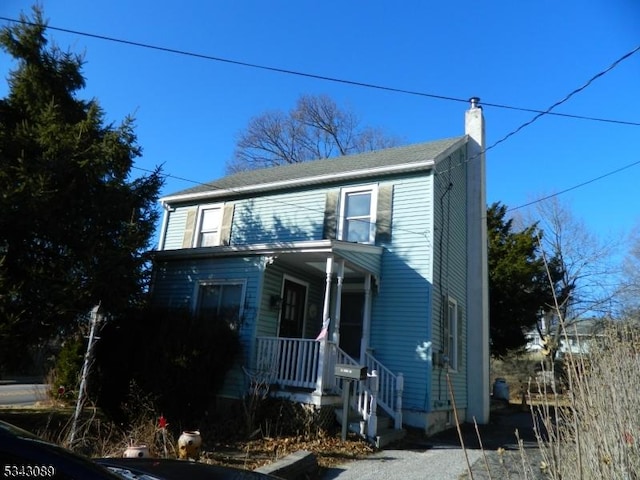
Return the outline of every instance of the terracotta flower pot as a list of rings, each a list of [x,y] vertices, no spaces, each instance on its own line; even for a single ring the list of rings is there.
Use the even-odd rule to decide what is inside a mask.
[[[180,459],[187,459],[198,460],[200,456],[200,452],[202,443],[202,439],[199,431],[184,431],[178,439],[178,454]]]

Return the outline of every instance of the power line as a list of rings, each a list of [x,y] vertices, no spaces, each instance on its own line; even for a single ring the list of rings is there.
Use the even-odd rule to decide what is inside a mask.
[[[166,47],[107,36],[47,25],[48,29],[81,36],[164,52],[251,68],[331,82],[391,92],[442,100],[467,103],[469,99],[435,94],[364,82],[333,77],[294,70],[247,62]],[[551,115],[575,119],[635,126],[640,126],[640,122],[636,122],[579,115],[556,112],[545,111],[496,103],[483,102],[483,105],[496,108],[535,113],[542,115]],[[35,23],[24,20],[0,16],[0,20],[29,25],[36,25]]]
[[[274,72],[299,76],[338,83],[436,99],[467,103],[468,99],[433,94],[344,79],[251,63],[187,51],[127,40],[96,34],[47,25],[46,28],[57,31],[144,48],[241,66]],[[588,87],[597,79],[603,76],[613,69],[623,61],[640,51],[639,45],[613,62],[610,66],[594,75],[584,84],[577,88],[545,110],[539,110],[485,102],[482,105],[506,109],[537,113],[532,119],[522,124],[479,153],[450,169],[456,168],[477,158],[498,145],[504,142],[545,115],[551,115],[586,120],[636,126],[640,126],[640,122],[634,122],[560,113],[551,111]],[[627,169],[640,163],[638,161],[561,191],[526,204],[509,209],[509,211],[519,209],[571,191]],[[38,25],[32,22],[0,16],[0,20],[30,25]],[[205,186],[209,184],[178,177],[168,174],[162,174],[168,178],[173,178]],[[144,171],[151,171],[140,167],[132,167]]]
[[[442,174],[459,167],[474,160],[521,131],[532,124],[544,115],[552,114],[552,110],[569,100],[573,96],[587,88],[597,79],[603,76],[615,68],[623,61],[640,51],[640,46],[637,46],[614,61],[611,65],[597,73],[590,78],[582,85],[572,91],[563,98],[553,104],[545,110],[540,112],[527,122],[525,122],[489,146],[483,149],[478,153],[471,157],[453,166],[446,170],[435,173]]]
[[[508,139],[536,121],[540,118],[545,115],[551,114],[551,110],[559,106],[567,101],[575,95],[587,88],[597,79],[603,76],[612,70],[623,61],[639,51],[640,51],[640,45],[617,59],[608,67],[589,78],[584,84],[572,91],[563,98],[535,116],[530,120],[522,124],[494,143],[473,156],[441,172],[436,171],[436,174],[443,174],[472,161],[484,154],[489,150],[504,142]],[[640,161],[638,161],[579,184],[556,193],[545,197],[511,209],[509,211],[525,207],[568,192],[597,181],[601,179],[637,165]],[[210,186],[209,184],[195,181],[193,183],[205,186]],[[184,180],[191,181],[186,179],[180,179]],[[315,212],[317,210],[311,209]]]
[[[549,114],[554,109],[567,101],[576,94],[579,93],[588,87],[597,79],[603,76],[615,68],[623,61],[640,51],[640,46],[637,47],[623,55],[612,63],[609,67],[599,72],[588,80],[585,84],[575,89],[563,98],[552,105],[546,110],[539,113],[530,120],[524,123],[486,149],[488,150],[507,140],[507,139],[516,134],[526,127],[532,124],[543,116]]]
[[[615,174],[640,164],[640,160],[634,162],[619,168],[578,184],[555,193],[551,194],[530,202],[511,208],[507,209],[507,213],[508,212],[520,209],[547,200],[595,182],[607,177]]]

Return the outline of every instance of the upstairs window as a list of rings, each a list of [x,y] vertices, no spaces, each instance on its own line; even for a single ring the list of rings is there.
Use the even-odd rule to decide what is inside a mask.
[[[338,237],[341,240],[362,243],[375,243],[376,219],[377,189],[372,186],[360,187],[343,189],[341,197],[340,218]]]
[[[199,208],[198,212],[198,216],[195,239],[194,247],[204,247],[220,245],[220,236],[222,221],[222,215],[223,209],[221,204],[215,205],[206,205]]]

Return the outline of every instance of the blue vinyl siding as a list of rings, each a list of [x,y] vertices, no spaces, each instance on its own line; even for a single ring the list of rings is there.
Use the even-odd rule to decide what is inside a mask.
[[[435,179],[436,191],[435,198],[443,198],[435,206],[434,277],[439,279],[433,293],[433,345],[434,351],[442,350],[445,340],[443,336],[443,323],[445,319],[442,308],[443,296],[452,298],[458,303],[458,364],[458,370],[450,373],[456,404],[459,408],[465,408],[467,404],[466,373],[466,253],[466,164],[463,150],[459,150],[439,164],[439,170],[443,172]],[[449,394],[444,370],[434,365],[432,381],[433,401],[445,401],[437,406],[432,402],[435,408],[448,408]]]
[[[167,225],[167,229],[165,235],[164,248],[165,250],[178,249],[182,248],[186,225],[188,212],[197,210],[197,206],[190,206],[188,207],[184,207],[176,208],[174,211],[168,212],[169,217]]]
[[[394,372],[402,372],[406,378],[403,405],[406,409],[428,410],[428,381],[431,361],[419,355],[420,348],[430,341],[430,328],[432,268],[432,210],[433,184],[431,175],[395,181],[393,199],[392,242],[382,256],[382,278],[378,293],[374,297],[372,313],[371,344],[375,356]]]
[[[447,294],[457,301],[459,309],[459,369],[451,375],[457,405],[464,409],[467,403],[466,380],[466,169],[464,147],[438,163],[437,170],[444,173],[426,172],[356,183],[318,187],[250,198],[227,198],[235,204],[230,242],[231,246],[242,245],[296,242],[322,239],[327,191],[338,192],[343,187],[366,184],[393,187],[391,229],[391,242],[384,241],[382,258],[345,249],[340,255],[381,274],[373,294],[370,345],[374,356],[395,373],[403,372],[405,379],[403,405],[405,409],[423,412],[447,407],[448,394],[445,371],[432,365],[432,353],[442,348],[442,295]],[[270,307],[270,296],[281,294],[283,275],[288,274],[310,283],[308,304],[316,304],[316,319],[307,318],[304,335],[312,339],[320,329],[325,277],[320,273],[298,272],[293,262],[279,263],[278,259],[266,267],[260,257],[168,261],[155,265],[154,302],[160,306],[192,308],[196,281],[203,279],[246,279],[245,320],[241,330],[241,338],[244,348],[240,365],[250,365],[256,336],[277,336],[278,312]],[[197,206],[180,206],[170,213],[165,240],[165,249],[182,249],[190,211]],[[241,369],[237,368],[229,375],[224,394],[237,397],[243,390],[245,382]]]
[[[322,189],[317,190],[294,192],[236,201],[231,237],[231,244],[239,245],[281,242],[289,242],[321,239],[323,223],[326,191]]]
[[[250,351],[246,347],[253,343],[255,329],[257,308],[256,301],[261,287],[262,267],[262,260],[257,257],[251,259],[243,258],[233,258],[210,260],[206,259],[164,262],[156,265],[153,295],[153,302],[157,307],[186,308],[190,310],[194,308],[194,296],[198,282],[203,280],[230,281],[245,281],[245,292],[242,323],[240,329],[240,340],[243,347],[236,365],[227,375],[221,395],[237,398],[245,392],[246,387],[244,375],[241,367],[250,365]]]

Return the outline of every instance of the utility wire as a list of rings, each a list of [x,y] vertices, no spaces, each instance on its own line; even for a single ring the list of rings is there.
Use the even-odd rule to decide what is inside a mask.
[[[634,162],[619,168],[573,186],[552,194],[543,197],[538,199],[515,207],[509,208],[506,211],[508,212],[517,210],[549,199],[582,187],[600,180],[613,175],[630,168],[640,164],[640,160]]]
[[[480,157],[490,150],[526,128],[545,115],[551,114],[553,109],[566,102],[573,96],[587,88],[597,79],[603,76],[618,66],[623,61],[640,51],[640,46],[638,46],[617,59],[608,67],[594,75],[581,86],[573,90],[562,99],[556,102],[545,110],[537,114],[530,120],[522,124],[489,146],[483,149],[471,157],[443,171],[436,171],[437,174],[442,174],[459,167]],[[536,203],[572,190],[588,184],[636,164],[635,163],[622,168],[565,190],[522,206],[522,207]]]
[[[552,110],[569,100],[570,98],[579,93],[591,85],[594,81],[603,76],[615,68],[623,61],[640,51],[640,45],[639,45],[616,60],[608,67],[592,77],[583,85],[575,89],[563,98],[552,105],[546,110],[539,113],[530,120],[524,123],[487,148],[487,150],[496,146],[519,132],[523,129],[532,124],[544,115],[550,114]]]
[[[107,36],[47,25],[46,28],[57,31],[143,48],[202,59],[273,72],[304,77],[308,78],[391,92],[423,97],[441,100],[468,103],[468,99],[434,94],[411,90],[339,78],[258,64],[177,49]],[[485,106],[526,112],[551,115],[569,118],[634,126],[640,126],[640,122],[636,122],[579,115],[556,112],[544,111],[495,103],[482,102]],[[1,16],[0,20],[29,25],[36,25],[32,22]]]
[[[551,113],[551,110],[566,102],[572,97],[587,88],[597,79],[603,76],[612,70],[623,61],[639,51],[640,51],[640,45],[620,57],[616,60],[608,67],[594,75],[582,85],[572,91],[563,98],[535,116],[530,120],[522,124],[494,143],[473,156],[443,171],[436,171],[436,174],[441,175],[472,161],[483,155],[489,150],[504,142],[508,139],[536,121],[543,116]],[[508,211],[516,210],[560,195],[597,181],[639,164],[640,160],[625,166],[581,183],[556,193],[514,208],[509,209]],[[183,180],[190,181],[195,184],[214,187],[206,183],[199,182],[177,177],[171,177]],[[286,202],[279,201],[285,205]],[[315,212],[315,209],[308,209]]]
[[[433,94],[343,79],[257,64],[154,45],[69,29],[47,25],[46,28],[57,31],[144,48],[241,66],[292,75],[381,90],[443,100],[468,103],[468,99]],[[578,119],[627,125],[640,126],[640,122],[634,122],[552,112],[553,109],[568,101],[571,97],[587,88],[597,79],[605,75],[623,61],[640,51],[640,46],[638,46],[612,63],[609,67],[593,76],[584,84],[571,92],[562,99],[552,105],[544,111],[519,107],[483,102],[484,106],[537,113],[532,119],[524,123],[479,153],[452,168],[456,168],[477,158],[532,124],[544,115],[552,115]],[[561,191],[526,204],[509,209],[509,211],[519,209],[545,200],[579,188],[636,165],[640,163],[638,161]],[[32,22],[0,16],[0,20],[30,25],[37,25]],[[203,185],[208,184],[167,174],[163,176]],[[139,167],[133,167],[140,170],[150,171]]]

